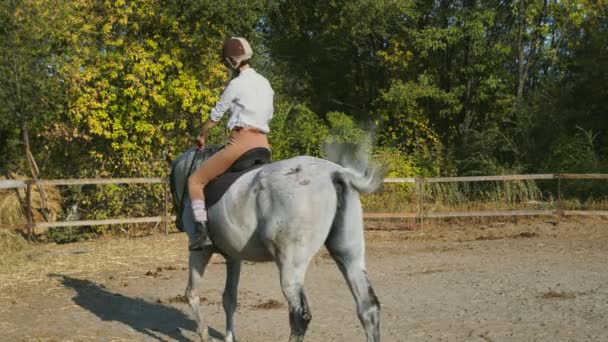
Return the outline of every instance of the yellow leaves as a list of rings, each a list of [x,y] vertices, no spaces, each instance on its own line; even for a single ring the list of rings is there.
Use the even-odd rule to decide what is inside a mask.
[[[111,148],[115,151],[118,151],[122,149],[123,147],[122,145],[117,142],[113,142],[110,144]]]
[[[131,73],[127,73],[124,77],[124,79],[126,82],[133,83],[138,83],[138,78],[135,74]]]
[[[156,50],[158,47],[158,45],[154,40],[150,39],[146,39],[145,41],[145,45],[150,48],[154,50]]]
[[[174,64],[179,67],[181,66],[181,63],[178,61],[173,59],[170,55],[166,54],[161,54],[160,58],[159,59],[159,63],[160,63],[167,66],[171,65],[175,65]]]
[[[111,42],[110,41],[111,45],[118,47],[122,46],[124,44],[124,40],[123,38],[119,38],[115,40]]]
[[[124,89],[124,94],[129,97],[135,97],[137,91],[133,86],[127,87],[129,88]]]
[[[106,33],[106,34],[111,32],[113,27],[112,23],[110,22],[103,25],[101,31],[102,33]]]
[[[100,164],[99,172],[114,173],[123,172],[128,174],[150,172],[148,160],[156,157],[162,149],[179,149],[193,129],[193,123],[198,125],[202,117],[206,117],[217,99],[227,77],[225,68],[218,60],[218,52],[221,46],[222,37],[212,35],[197,38],[179,25],[179,21],[156,1],[148,0],[133,2],[122,0],[109,0],[94,3],[83,0],[75,0],[79,6],[87,8],[69,19],[74,31],[65,34],[72,47],[70,59],[61,67],[68,79],[70,93],[74,95],[67,114],[78,130],[78,136],[72,136],[71,131],[52,131],[56,134],[62,133],[66,138],[89,142],[90,156]]]
[[[165,106],[168,104],[168,100],[162,95],[156,93],[152,93],[151,96],[155,103],[160,106]]]
[[[82,31],[86,32],[90,32],[94,30],[95,28],[95,27],[92,23],[88,22],[85,22],[82,27]],[[81,20],[84,21],[84,19]]]
[[[147,122],[141,121],[140,121],[136,123],[134,127],[136,132],[141,133],[149,133],[150,135],[154,133],[155,129],[155,127],[151,124]],[[145,135],[144,138],[145,140]]]
[[[105,132],[102,125],[98,118],[94,116],[89,116],[87,119],[88,128],[91,133],[95,135],[101,135]]]
[[[406,69],[409,63],[413,60],[414,56],[412,52],[406,49],[406,48],[401,42],[393,40],[389,44],[390,48],[387,50],[379,50],[377,53],[379,57],[383,64],[387,65],[390,69],[401,69],[402,71]]]
[[[179,123],[179,129],[182,130],[186,130],[188,123],[186,120],[180,120]]]
[[[212,62],[209,66],[208,71],[211,77],[209,79],[205,80],[204,79],[205,84],[209,84],[212,82],[217,82],[218,79],[224,80],[227,79],[227,72],[226,67],[222,64],[218,62]]]
[[[93,150],[89,150],[89,155],[95,159],[103,159],[103,154],[97,151]]]
[[[67,142],[71,142],[75,140],[90,141],[91,137],[87,134],[83,134],[76,126],[69,122],[57,122],[49,125],[46,130],[43,131],[38,135],[44,138],[51,141],[56,140]]]

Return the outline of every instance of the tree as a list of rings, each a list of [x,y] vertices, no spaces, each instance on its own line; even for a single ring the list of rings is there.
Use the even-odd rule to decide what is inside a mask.
[[[385,49],[388,41],[403,32],[403,26],[407,25],[413,1],[374,0],[341,1],[281,1],[275,10],[270,12],[268,21],[262,27],[266,43],[269,48],[276,72],[282,75],[283,92],[293,98],[304,102],[314,111],[322,116],[331,111],[338,111],[350,113],[360,120],[368,120],[373,100],[378,96],[380,89],[386,85],[387,75],[379,63],[378,53]]]
[[[55,114],[64,104],[62,93],[63,83],[56,70],[60,60],[56,37],[60,26],[59,22],[64,8],[60,6],[55,7],[45,6],[45,1],[29,0],[12,0],[0,3],[0,133],[0,153],[7,158],[0,159],[0,168],[8,167],[31,173],[34,178],[38,174],[31,149],[30,135],[40,133],[49,121],[55,120]],[[24,153],[19,153],[22,148]],[[26,169],[25,164],[30,165]]]

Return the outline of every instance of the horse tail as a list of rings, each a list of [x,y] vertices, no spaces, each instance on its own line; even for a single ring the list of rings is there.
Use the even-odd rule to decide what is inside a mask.
[[[341,175],[332,175],[334,182],[339,178],[343,179],[345,183],[360,193],[370,193],[375,191],[382,184],[386,169],[381,165],[376,164],[370,161],[370,154],[371,149],[368,143],[361,143],[357,144],[347,143],[333,143],[325,145],[324,150],[327,159],[341,166],[336,172]]]
[[[332,181],[337,197],[337,210],[332,227],[339,225],[344,219],[344,212],[352,199],[349,193],[354,190],[358,193],[370,193],[376,191],[383,181],[385,170],[381,167],[369,167],[363,174],[354,169],[344,167],[339,170],[334,171],[331,175]]]
[[[348,168],[344,168],[341,173],[345,183],[351,186],[360,193],[371,193],[377,190],[382,183],[385,173],[384,169],[380,167],[369,167],[362,173],[353,169]]]
[[[352,213],[358,212],[357,216],[362,216],[360,201],[358,194],[363,193],[370,193],[376,191],[382,183],[386,172],[384,168],[380,166],[371,166],[366,162],[357,164],[348,162],[344,163],[344,159],[342,159],[342,167],[338,167],[331,175],[332,182],[337,196],[337,204],[336,213],[325,245],[331,250],[335,249],[338,237],[344,234],[344,224],[347,219],[346,212],[352,210],[356,210]],[[360,203],[353,206],[353,199]]]

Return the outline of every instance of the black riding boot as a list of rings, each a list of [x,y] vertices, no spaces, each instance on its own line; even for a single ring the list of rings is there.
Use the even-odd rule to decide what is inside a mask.
[[[209,236],[207,227],[206,222],[196,222],[195,226],[195,230],[192,238],[190,241],[189,250],[201,250],[202,248],[211,246],[212,242]]]

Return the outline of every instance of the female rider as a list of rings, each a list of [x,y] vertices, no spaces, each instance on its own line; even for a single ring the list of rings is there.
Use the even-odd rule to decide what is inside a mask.
[[[227,126],[231,132],[227,145],[222,149],[204,162],[188,179],[188,190],[196,226],[195,238],[190,240],[190,250],[196,250],[211,244],[206,225],[207,217],[203,190],[206,184],[223,173],[240,157],[246,152],[254,148],[260,147],[269,148],[267,136],[269,129],[269,122],[272,117],[274,92],[268,80],[249,66],[249,61],[253,54],[250,44],[243,38],[235,37],[225,40],[222,51],[222,61],[234,72],[238,72],[238,76],[229,82],[215,106],[212,110],[197,139],[197,144],[199,148],[203,147],[210,131],[223,116],[226,111],[230,110],[231,116]]]

